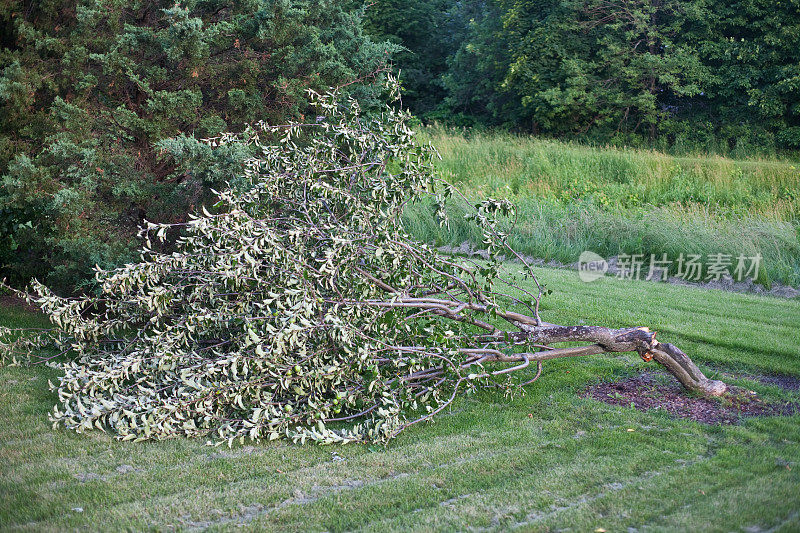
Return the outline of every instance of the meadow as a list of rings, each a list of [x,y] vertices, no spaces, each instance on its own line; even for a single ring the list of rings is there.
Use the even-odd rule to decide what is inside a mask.
[[[436,164],[439,175],[474,200],[490,197],[511,199],[517,206],[517,220],[506,225],[512,243],[518,250],[536,258],[569,264],[576,262],[582,250],[591,250],[605,257],[621,254],[667,255],[671,260],[682,254],[763,255],[763,268],[757,281],[768,286],[775,281],[795,286],[800,285],[800,162],[776,159],[736,160],[719,156],[671,155],[655,151],[587,146],[502,133],[465,132],[430,126],[421,130],[422,139],[433,144],[442,156]],[[409,206],[405,218],[410,232],[421,239],[441,245],[460,246],[465,240],[477,245],[481,239],[474,227],[459,216],[468,208],[455,202],[449,228],[441,228],[434,219],[431,204]]]
[[[655,366],[632,353],[547,362],[541,379],[511,399],[491,390],[463,397],[433,423],[411,427],[386,448],[363,445],[301,446],[278,442],[211,448],[201,438],[139,443],[120,442],[97,430],[82,434],[51,427],[46,415],[57,400],[46,384],[58,374],[48,367],[0,367],[0,529],[9,531],[116,530],[186,530],[385,531],[420,530],[551,531],[555,529],[625,531],[739,530],[788,532],[800,530],[800,415],[744,419],[739,425],[708,425],[672,417],[662,410],[641,411],[580,396],[589,384],[622,378]],[[750,379],[755,375],[776,373],[800,376],[800,353],[795,342],[800,324],[800,301],[609,278],[581,283],[574,271],[540,268],[541,279],[555,292],[544,300],[543,319],[565,324],[646,325],[658,331],[660,340],[681,346],[711,376],[751,389],[768,402],[798,402],[800,393]],[[0,309],[0,323],[7,326],[44,326],[44,318],[10,305]]]

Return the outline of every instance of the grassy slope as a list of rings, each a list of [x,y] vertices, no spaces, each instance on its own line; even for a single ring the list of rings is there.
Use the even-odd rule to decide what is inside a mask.
[[[385,450],[356,445],[340,447],[301,447],[283,443],[216,449],[190,439],[140,444],[120,443],[98,432],[81,435],[50,427],[45,415],[56,399],[46,389],[55,372],[46,368],[2,368],[0,374],[0,529],[51,530],[78,527],[101,529],[235,528],[240,522],[250,529],[391,531],[409,528],[456,530],[471,528],[537,530],[572,527],[576,531],[640,529],[729,531],[751,526],[788,531],[800,530],[800,416],[749,420],[737,427],[710,427],[579,398],[578,393],[588,383],[650,366],[629,355],[547,363],[542,378],[524,395],[509,400],[489,391],[462,399],[434,424],[410,429]],[[682,346],[696,361],[735,371],[779,371],[800,375],[800,355],[796,343],[800,322],[800,302],[610,279],[584,285],[572,271],[542,270],[543,279],[556,290],[545,305],[545,319],[565,323],[591,323],[611,325],[648,325],[660,332],[659,338]],[[796,399],[799,395],[745,381],[737,381],[772,399]],[[6,325],[37,320],[15,311],[3,310],[0,319]]]
[[[651,151],[596,148],[505,134],[478,134],[468,137],[437,129],[426,129],[422,137],[432,142],[443,156],[437,167],[443,176],[472,198],[491,196],[510,198],[518,205],[518,226],[511,232],[513,245],[520,251],[542,259],[573,263],[586,248],[606,256],[624,253],[665,254],[675,261],[680,253],[754,255],[758,252],[764,257],[762,282],[778,281],[800,285],[800,172],[798,163],[774,160],[740,161],[718,157],[677,157]],[[459,245],[465,240],[481,242],[474,228],[455,216],[450,231],[442,231],[431,217],[431,210],[419,205],[410,207],[405,215],[411,232],[426,241]]]
[[[599,205],[617,204],[630,208],[643,204],[654,206],[697,203],[707,206],[710,211],[721,214],[756,214],[772,220],[791,220],[797,218],[800,207],[800,171],[798,162],[768,159],[737,160],[716,156],[675,156],[649,150],[602,148],[509,134],[474,134],[468,137],[436,128],[423,129],[423,138],[433,143],[443,157],[437,166],[446,177],[466,190],[488,195],[517,196],[535,196],[564,199],[591,198]]]

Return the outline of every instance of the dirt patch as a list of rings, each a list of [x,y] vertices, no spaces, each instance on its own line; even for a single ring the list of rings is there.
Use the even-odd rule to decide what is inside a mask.
[[[589,387],[582,395],[611,405],[632,406],[641,411],[661,409],[678,418],[685,418],[708,424],[735,424],[743,417],[764,416],[783,416],[800,413],[800,403],[794,402],[766,403],[756,396],[745,391],[723,399],[707,399],[689,394],[679,384],[665,383],[664,376],[649,372],[614,382],[604,382]]]

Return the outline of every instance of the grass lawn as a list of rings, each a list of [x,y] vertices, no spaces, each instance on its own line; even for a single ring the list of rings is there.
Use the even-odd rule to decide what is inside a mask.
[[[748,419],[738,426],[710,426],[578,397],[582,388],[599,379],[610,379],[653,367],[632,354],[545,363],[543,376],[524,395],[509,399],[489,391],[463,398],[433,424],[412,427],[386,449],[359,445],[327,447],[274,443],[214,448],[186,439],[151,443],[121,443],[98,431],[82,434],[51,428],[46,414],[56,401],[46,384],[57,372],[47,368],[0,368],[0,529],[41,531],[80,528],[109,530],[230,529],[330,530],[496,530],[545,531],[569,528],[573,531],[707,530],[712,531],[800,531],[800,416]],[[611,279],[582,284],[574,272],[543,269],[541,277],[556,291],[544,304],[543,319],[566,324],[647,325],[659,332],[659,339],[677,344],[703,367],[734,374],[778,372],[800,376],[800,301]],[[800,400],[799,394],[741,379],[731,381],[756,391],[766,400]],[[0,310],[0,323],[33,326],[40,318],[9,308]]]

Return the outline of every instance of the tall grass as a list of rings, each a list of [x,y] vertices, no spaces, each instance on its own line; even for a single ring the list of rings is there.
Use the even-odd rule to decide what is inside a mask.
[[[608,256],[623,253],[678,257],[679,253],[708,255],[718,253],[752,256],[759,252],[764,258],[760,281],[768,285],[773,281],[800,285],[800,172],[792,162],[769,159],[739,161],[720,157],[679,157],[651,151],[591,147],[512,135],[479,133],[469,136],[436,128],[425,128],[423,137],[434,144],[443,158],[437,165],[441,175],[472,198],[503,197],[511,199],[519,206],[516,225],[508,224],[512,243],[522,252],[543,259],[571,263],[586,249]],[[449,228],[440,228],[434,221],[429,205],[419,204],[408,208],[405,217],[409,230],[421,239],[439,244],[480,243],[479,234],[458,215],[467,206],[457,206]]]

